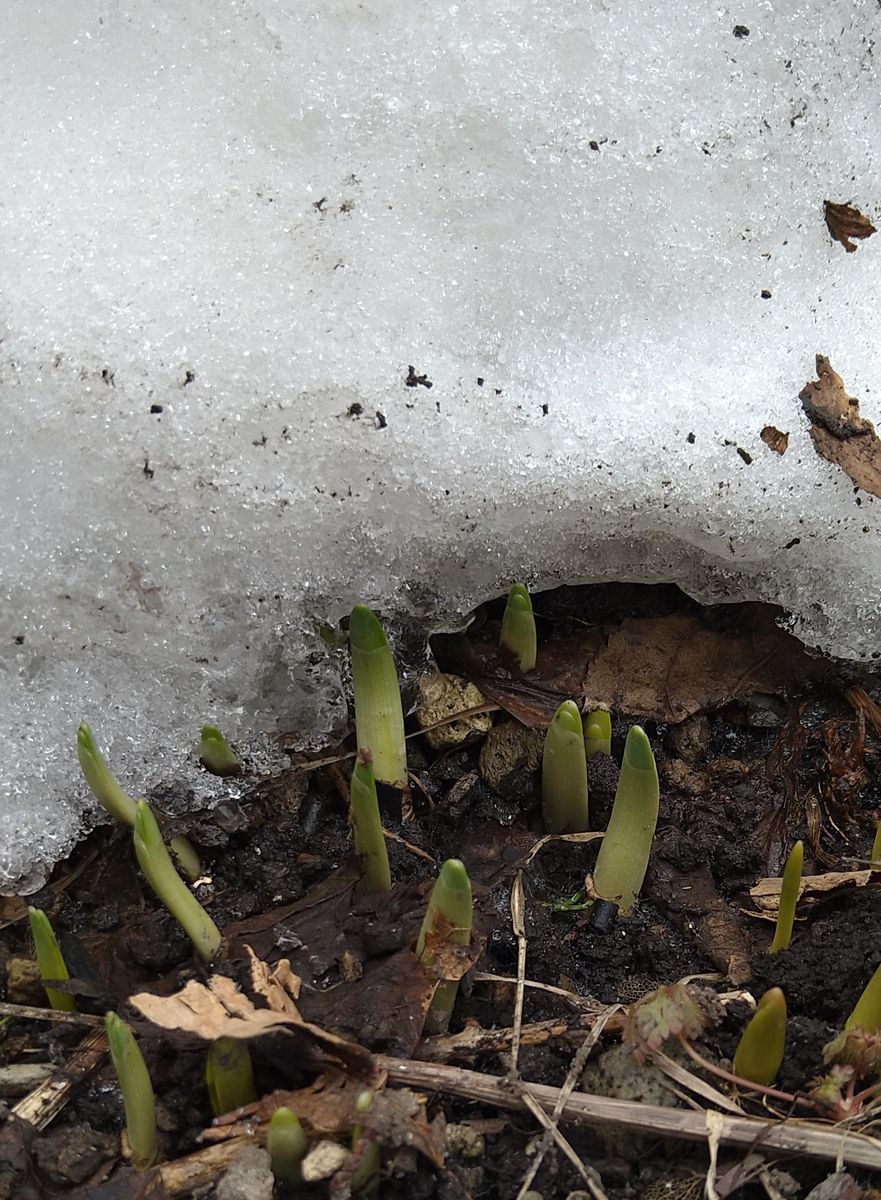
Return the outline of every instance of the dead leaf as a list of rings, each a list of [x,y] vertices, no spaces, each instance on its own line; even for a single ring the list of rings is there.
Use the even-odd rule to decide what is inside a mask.
[[[729,623],[724,632],[713,626],[712,615],[686,612],[661,616],[628,618],[611,630],[586,629],[582,634],[552,642],[542,651],[528,684],[509,677],[491,645],[473,646],[468,659],[460,639],[453,648],[459,670],[474,679],[482,691],[527,727],[546,729],[562,699],[574,699],[581,705],[606,706],[622,715],[678,723],[700,712],[714,710],[738,698],[754,694],[775,695],[787,692],[794,683],[816,677],[823,670],[820,661],[809,657],[798,640],[781,630],[765,605],[743,604],[729,611]]]
[[[847,395],[842,379],[832,368],[828,358],[819,354],[816,359],[817,381],[809,381],[799,395],[806,413],[811,421],[810,433],[817,453],[823,458],[841,468],[857,486],[875,496],[881,497],[881,442],[872,423],[859,415],[859,400]]]
[[[293,1016],[297,1021],[301,1019],[295,1001],[299,998],[302,981],[292,970],[288,959],[282,959],[273,967],[259,959],[251,947],[246,944],[244,948],[249,957],[250,984],[254,993],[264,998],[270,1010],[277,1013],[283,1013]]]
[[[819,896],[848,886],[866,887],[874,873],[871,869],[855,871],[838,871],[817,875],[805,875],[800,879],[798,898]],[[777,913],[782,882],[781,876],[760,879],[750,890],[749,894],[753,902],[763,913],[772,914]]]
[[[767,425],[762,430],[760,434],[761,439],[771,450],[780,455],[784,454],[788,448],[789,440],[789,432],[785,433],[771,425]]]
[[[375,1074],[372,1056],[361,1046],[303,1020],[290,1012],[275,1012],[270,1009],[259,1009],[237,989],[234,981],[223,976],[212,975],[207,986],[196,980],[190,980],[180,992],[166,997],[143,993],[132,996],[129,1001],[148,1021],[162,1029],[190,1034],[208,1042],[223,1037],[247,1040],[273,1033],[299,1034],[319,1048],[324,1056],[342,1065],[354,1074],[369,1077]]]
[[[855,252],[858,247],[852,239],[862,240],[869,237],[877,231],[866,216],[856,208],[847,204],[840,204],[827,200],[823,203],[825,220],[832,239],[839,242],[848,253]]]
[[[758,606],[743,605],[738,629],[724,633],[707,626],[697,614],[674,614],[655,618],[626,620],[609,635],[607,646],[596,657],[588,670],[587,683],[592,702],[600,702],[625,715],[678,723],[700,712],[717,709],[738,698],[757,693],[768,695],[784,693],[797,679],[810,677],[819,668],[796,639],[779,628],[769,613]]]

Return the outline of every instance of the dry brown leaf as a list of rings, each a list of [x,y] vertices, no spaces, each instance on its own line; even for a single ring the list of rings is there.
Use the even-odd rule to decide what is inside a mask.
[[[628,618],[612,630],[587,629],[581,634],[550,643],[525,682],[511,679],[499,665],[496,650],[487,644],[470,647],[470,656],[456,646],[458,668],[473,678],[483,692],[529,728],[547,728],[562,699],[576,699],[581,705],[606,706],[622,715],[678,723],[695,714],[720,708],[733,700],[752,694],[775,695],[788,691],[794,683],[813,678],[822,672],[822,663],[809,657],[799,641],[776,626],[773,615],[763,606],[746,604],[731,612],[732,625],[723,632],[698,613],[678,613],[662,616]]]
[[[258,957],[250,946],[246,945],[245,950],[249,957],[249,969],[251,986],[254,993],[261,996],[265,999],[269,1009],[277,1013],[284,1013],[292,1016],[298,1020],[302,1020],[295,1001],[299,998],[302,980],[292,970],[288,959],[282,959],[272,968]]]
[[[839,871],[810,876],[802,876],[799,885],[799,898],[824,894],[846,886],[865,887],[873,874],[870,869],[855,871]],[[779,898],[782,882],[781,876],[760,879],[749,894],[755,905],[764,912],[775,913],[779,905]]]
[[[175,995],[165,997],[142,992],[131,997],[130,1002],[148,1021],[162,1029],[190,1034],[207,1041],[223,1037],[246,1040],[273,1033],[298,1034],[305,1037],[331,1059],[340,1063],[355,1074],[374,1076],[373,1058],[363,1047],[307,1022],[289,1012],[275,1012],[270,1009],[258,1009],[245,995],[238,991],[234,981],[214,974],[206,985],[192,979]]]
[[[809,381],[799,395],[806,413],[811,421],[810,433],[817,453],[823,458],[841,468],[857,486],[876,496],[881,497],[881,440],[876,433],[873,424],[859,415],[859,400],[847,395],[842,379],[832,368],[828,358],[819,354],[816,359],[817,381]]]
[[[855,207],[847,204],[839,204],[828,200],[824,202],[825,221],[832,239],[839,242],[848,253],[855,252],[858,247],[852,239],[862,240],[869,237],[877,231],[867,217]]]
[[[780,455],[784,454],[788,448],[789,440],[789,432],[783,432],[771,425],[767,425],[762,430],[760,434],[761,439],[771,450]]]

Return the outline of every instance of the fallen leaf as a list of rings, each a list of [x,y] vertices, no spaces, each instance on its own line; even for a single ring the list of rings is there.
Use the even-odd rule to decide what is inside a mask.
[[[859,415],[859,400],[847,395],[841,378],[832,368],[827,357],[818,354],[816,359],[817,381],[809,381],[798,396],[811,422],[810,433],[817,453],[823,458],[841,468],[857,486],[875,496],[881,497],[881,440],[876,433],[873,424]]]
[[[773,612],[763,605],[745,604],[727,609],[725,631],[714,626],[712,611],[629,618],[610,630],[587,629],[581,634],[548,644],[527,681],[513,680],[500,662],[495,648],[489,645],[472,646],[469,657],[459,638],[451,648],[460,671],[474,679],[482,691],[529,728],[546,729],[562,699],[574,699],[582,706],[606,706],[622,715],[674,723],[753,694],[775,695],[787,692],[794,684],[817,676],[823,669],[820,661],[809,657],[801,643],[777,626]]]
[[[251,947],[246,944],[244,948],[249,957],[249,969],[251,986],[254,993],[263,997],[271,1011],[290,1015],[300,1021],[299,1011],[295,1002],[299,998],[302,981],[292,970],[288,959],[282,959],[273,967],[259,959]]]
[[[223,1037],[247,1040],[273,1033],[300,1034],[319,1049],[325,1057],[340,1064],[354,1074],[371,1077],[375,1074],[372,1056],[361,1046],[305,1021],[290,1012],[276,1012],[269,1009],[259,1009],[236,987],[234,980],[214,974],[206,985],[191,979],[179,993],[166,997],[145,993],[132,996],[129,1001],[148,1021],[160,1028],[192,1035],[208,1042]]]
[[[862,240],[869,237],[877,231],[866,216],[856,208],[847,204],[840,204],[828,200],[824,201],[824,213],[826,225],[833,240],[838,241],[848,253],[855,252],[858,247],[852,239]]]
[[[867,886],[874,872],[869,869],[854,871],[838,871],[817,875],[805,875],[800,878],[798,898],[822,895],[848,886],[861,887]],[[749,895],[755,905],[764,913],[772,914],[777,912],[782,882],[782,877],[761,878],[750,890]]]
[[[767,425],[762,430],[760,434],[761,439],[771,450],[780,455],[784,454],[788,448],[789,440],[789,432],[785,433],[771,425]]]

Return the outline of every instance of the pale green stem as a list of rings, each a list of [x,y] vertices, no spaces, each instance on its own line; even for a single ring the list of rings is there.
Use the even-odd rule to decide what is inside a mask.
[[[349,631],[357,742],[359,747],[371,747],[375,779],[403,789],[407,784],[406,745],[400,687],[394,659],[382,626],[370,609],[362,605],[356,605],[351,612]]]
[[[77,1011],[74,997],[68,993],[46,986],[45,980],[63,982],[69,980],[69,973],[62,953],[46,913],[34,907],[28,907],[28,914],[31,931],[34,940],[37,964],[50,1006],[53,1010],[69,1012]]]
[[[784,869],[781,885],[775,934],[768,953],[773,954],[788,948],[791,942],[803,863],[803,843],[799,841],[793,846]]]
[[[634,726],[628,733],[611,817],[598,854],[593,880],[595,891],[599,897],[618,905],[623,916],[632,910],[641,889],[647,868],[659,812],[659,785],[656,767],[649,740],[640,726]]]
[[[584,832],[589,829],[588,785],[585,746],[581,716],[577,705],[571,700],[562,703],[558,708],[546,734],[542,762],[542,812],[546,831],[554,834]]]
[[[267,1148],[270,1158],[272,1171],[275,1177],[285,1183],[295,1186],[302,1184],[302,1175],[301,1164],[308,1146],[308,1139],[297,1116],[290,1108],[280,1107],[274,1112],[270,1122],[267,1137]]]
[[[137,802],[122,789],[112,774],[95,741],[89,726],[84,723],[79,726],[77,738],[77,747],[78,759],[86,781],[98,801],[114,818],[127,825],[134,826]]]
[[[461,860],[451,859],[444,862],[432,891],[414,952],[424,966],[431,967],[436,963],[439,950],[445,945],[467,947],[470,942],[473,913],[471,884],[466,870]],[[458,980],[449,980],[438,985],[425,1023],[425,1030],[431,1034],[444,1032],[448,1025],[458,990]]]
[[[240,760],[229,744],[223,733],[214,725],[207,724],[202,727],[199,753],[202,764],[213,774],[223,777],[240,773],[242,765]]]
[[[522,583],[515,583],[510,590],[502,620],[500,636],[500,647],[510,653],[518,664],[521,671],[526,672],[534,669],[537,656],[537,635],[531,600],[528,590]]]
[[[221,1037],[212,1042],[209,1048],[206,1063],[206,1078],[212,1110],[218,1116],[253,1103],[257,1098],[254,1084],[251,1058],[247,1045],[241,1040],[228,1037]]]
[[[177,873],[164,844],[154,816],[146,803],[138,802],[134,833],[134,846],[140,867],[154,891],[187,933],[199,954],[208,961],[216,957],[221,947],[221,935],[219,929]]]
[[[145,1170],[155,1162],[157,1155],[157,1137],[154,1093],[150,1077],[142,1054],[128,1026],[114,1012],[108,1012],[105,1019],[106,1031],[112,1059],[122,1093],[125,1110],[128,1142],[136,1170]]]
[[[386,842],[383,832],[370,750],[362,747],[358,753],[351,780],[350,791],[350,813],[356,853],[362,857],[364,869],[362,883],[365,889],[374,892],[387,892],[391,890],[392,883]]]
[[[759,1002],[756,1010],[743,1032],[734,1055],[732,1066],[734,1074],[755,1083],[770,1087],[778,1073],[784,1057],[787,1015],[787,1008],[784,994],[780,988],[775,987],[766,991]]]
[[[861,1027],[866,1033],[875,1034],[881,1029],[881,965],[875,971],[860,996],[844,1027],[846,1031]]]
[[[201,877],[202,869],[199,857],[191,842],[184,835],[177,835],[168,842],[168,848],[178,872],[192,883]]]
[[[612,728],[610,712],[599,708],[588,715],[584,719],[584,736],[586,755],[588,761],[598,754],[611,755]]]

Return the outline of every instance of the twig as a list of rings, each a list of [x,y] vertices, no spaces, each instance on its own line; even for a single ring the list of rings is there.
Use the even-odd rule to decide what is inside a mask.
[[[8,1016],[17,1018],[38,1020],[59,1023],[85,1026],[104,1027],[104,1018],[96,1015],[74,1012],[68,1012],[45,1008],[0,1002],[0,1016]]]
[[[518,952],[517,975],[509,1067],[512,1076],[516,1074],[521,1041],[525,987],[525,977],[527,950],[527,942],[524,915],[525,904],[523,886],[523,870],[517,872],[511,894],[511,915],[513,932],[518,942]]]
[[[590,1052],[597,1042],[611,1017],[621,1011],[621,1005],[612,1005],[599,1017],[575,1054],[563,1086],[560,1090],[550,1118],[548,1131],[555,1134],[557,1125],[563,1112],[566,1103],[574,1090],[576,1082],[580,1078]],[[528,1170],[521,1187],[517,1200],[521,1200],[531,1185],[543,1161],[549,1146],[547,1135]],[[605,1200],[604,1195],[596,1180],[583,1176],[596,1200]]]
[[[108,1047],[103,1029],[94,1030],[85,1037],[67,1064],[54,1073],[12,1108],[12,1115],[28,1123],[38,1130],[42,1130],[55,1118],[71,1097],[74,1088],[101,1064],[107,1053]]]
[[[833,1161],[840,1152],[844,1161],[854,1166],[881,1171],[881,1142],[862,1133],[850,1133],[807,1121],[773,1121],[722,1114],[720,1128],[721,1143],[749,1149],[762,1148]],[[705,1142],[707,1134],[705,1114],[582,1093],[574,1092],[565,1104],[561,1119],[585,1127],[606,1127],[690,1141]],[[445,1065],[431,1064],[376,1055],[378,1069],[386,1071],[392,1083],[455,1095],[507,1109],[522,1110],[526,1107],[507,1082],[496,1077]],[[530,1092],[545,1111],[554,1109],[560,1089],[538,1084],[528,1084]]]

